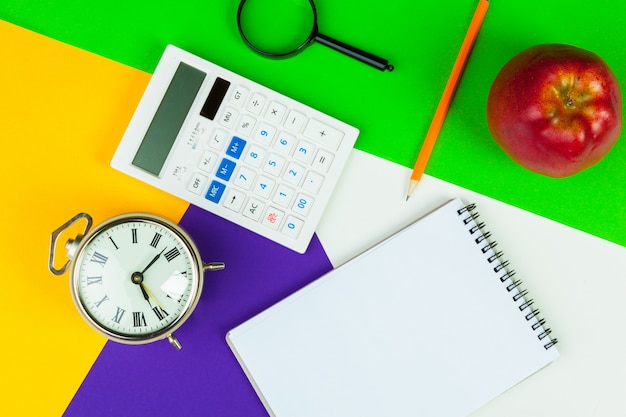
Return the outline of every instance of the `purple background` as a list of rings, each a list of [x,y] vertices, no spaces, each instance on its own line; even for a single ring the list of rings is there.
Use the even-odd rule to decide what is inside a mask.
[[[226,269],[215,272],[206,272],[203,293],[196,309],[190,318],[175,334],[184,348],[179,352],[165,340],[146,345],[130,346],[108,341],[64,414],[65,417],[131,416],[267,416],[267,413],[225,341],[226,333],[232,328],[280,300],[333,268],[316,236],[303,256],[194,206],[190,206],[179,223],[192,237],[200,250],[204,262],[225,261]]]

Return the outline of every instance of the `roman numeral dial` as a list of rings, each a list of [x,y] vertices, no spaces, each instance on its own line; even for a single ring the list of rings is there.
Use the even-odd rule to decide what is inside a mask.
[[[174,248],[165,253],[165,259],[169,262],[173,261],[174,259],[180,255],[180,253],[178,249],[176,248]]]
[[[109,338],[120,342],[140,343],[166,337],[186,319],[197,303],[200,293],[202,281],[202,266],[197,250],[187,235],[175,225],[151,215],[129,215],[103,224],[86,237],[77,255],[72,275],[74,297],[81,306],[80,310],[86,319]]]

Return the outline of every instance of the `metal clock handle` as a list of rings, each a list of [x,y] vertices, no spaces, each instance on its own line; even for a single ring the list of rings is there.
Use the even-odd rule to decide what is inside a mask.
[[[48,269],[55,275],[61,275],[65,272],[71,261],[80,242],[84,236],[91,228],[93,222],[91,216],[86,213],[78,213],[78,214],[51,233],[49,260]],[[82,234],[77,235],[74,239],[70,239],[66,242],[65,247],[67,251],[67,256],[69,259],[60,269],[54,268],[55,251],[58,238],[62,232],[78,221],[84,218],[87,222],[85,228]]]

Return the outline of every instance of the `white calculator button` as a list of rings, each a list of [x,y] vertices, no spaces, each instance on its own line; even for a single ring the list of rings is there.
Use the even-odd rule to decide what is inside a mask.
[[[285,159],[277,154],[270,154],[267,160],[264,165],[264,171],[273,176],[278,177],[280,176],[284,167],[285,163]]]
[[[324,150],[320,149],[317,153],[315,158],[312,163],[312,167],[324,172],[328,172],[329,169],[334,159],[334,155]]]
[[[250,198],[247,203],[246,203],[242,213],[244,216],[258,222],[260,218],[263,213],[263,211],[265,204],[259,200],[252,198]]]
[[[306,164],[309,164],[313,156],[315,150],[315,146],[312,143],[302,140],[297,145],[293,155],[293,158]]]
[[[302,220],[290,215],[287,218],[285,223],[281,231],[283,234],[294,239],[297,239],[304,225],[304,223]]]
[[[245,200],[245,194],[233,188],[230,188],[223,203],[224,207],[225,207],[235,212],[239,212],[241,209]]]
[[[291,110],[288,115],[284,123],[284,126],[289,129],[296,132],[300,132],[303,126],[306,121],[306,116],[298,111]]]
[[[256,176],[256,171],[249,168],[243,165],[236,176],[234,180],[234,184],[246,190],[250,189],[253,183]]]
[[[254,114],[259,115],[261,112],[263,108],[266,101],[266,97],[258,93],[254,93],[252,96],[250,101],[247,106],[247,110]]]
[[[275,127],[266,123],[260,123],[258,128],[256,130],[254,135],[254,139],[258,142],[266,146],[269,146],[276,132]]]
[[[333,150],[337,150],[343,138],[344,134],[340,131],[314,119],[310,119],[303,133],[307,137],[315,140],[326,147]]]
[[[304,167],[293,162],[290,162],[287,167],[283,175],[283,179],[289,183],[295,186],[299,185],[306,171]]]
[[[279,227],[285,215],[284,212],[274,207],[270,206],[263,217],[261,223],[266,226],[274,230],[278,230]]]
[[[289,155],[295,144],[297,140],[295,136],[284,132],[280,132],[278,136],[276,141],[273,146],[274,149],[285,155]]]
[[[275,180],[272,179],[265,176],[261,176],[256,182],[254,187],[253,192],[262,198],[269,199],[270,196],[274,188],[275,184]]]
[[[249,137],[254,128],[254,127],[256,123],[256,119],[248,115],[243,115],[237,127],[237,132],[245,136]]]
[[[285,208],[288,208],[290,204],[293,199],[295,192],[295,190],[289,187],[284,184],[280,184],[277,189],[275,194],[273,198],[273,202]]]
[[[230,101],[233,104],[238,107],[241,107],[245,101],[249,94],[249,90],[246,88],[242,86],[235,86],[237,87],[233,89],[233,92]]]
[[[203,155],[199,164],[199,168],[204,171],[210,174],[213,173],[214,170],[219,158],[218,155],[210,151],[206,151]]]
[[[239,111],[231,107],[227,107],[222,115],[220,119],[220,124],[230,129],[232,129],[234,126],[238,117],[239,113]]]
[[[300,215],[304,216],[308,215],[314,202],[313,198],[304,194],[299,194],[296,199],[292,208],[293,212]]]
[[[225,144],[228,140],[228,132],[221,129],[216,129],[209,138],[207,143],[209,147],[220,151],[224,148]]]
[[[259,168],[263,162],[267,153],[265,149],[261,147],[254,145],[247,150],[245,154],[244,162],[257,168]]]
[[[191,179],[190,184],[189,182],[188,190],[197,195],[200,195],[203,191],[207,182],[208,182],[208,177],[198,173],[195,173]]]
[[[268,107],[266,112],[265,119],[269,122],[277,125],[280,124],[285,116],[287,108],[283,105],[273,100]]]
[[[324,177],[316,172],[309,171],[303,183],[302,188],[303,190],[316,195],[319,191],[324,181]]]

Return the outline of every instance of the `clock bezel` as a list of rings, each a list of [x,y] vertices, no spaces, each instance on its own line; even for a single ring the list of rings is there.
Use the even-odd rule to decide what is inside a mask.
[[[147,213],[134,212],[115,216],[99,224],[83,237],[76,248],[76,255],[71,265],[70,276],[70,292],[75,306],[83,319],[98,333],[109,339],[120,343],[137,345],[149,343],[164,339],[171,338],[172,334],[184,324],[196,307],[202,293],[204,277],[204,269],[199,251],[191,238],[180,226],[169,220],[159,216]],[[192,266],[192,287],[187,304],[180,315],[167,325],[154,332],[135,335],[117,332],[101,323],[91,315],[79,296],[80,266],[86,253],[85,249],[92,241],[112,227],[129,222],[147,223],[166,228],[179,238],[191,256]]]

